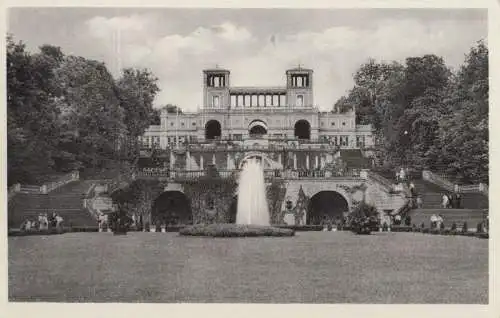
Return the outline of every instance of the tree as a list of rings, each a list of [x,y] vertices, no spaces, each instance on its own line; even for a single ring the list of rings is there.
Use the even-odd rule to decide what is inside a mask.
[[[162,108],[166,109],[167,113],[172,114],[182,114],[182,110],[179,106],[171,104],[168,104]]]
[[[27,52],[23,43],[15,43],[13,37],[9,35],[7,39],[7,92],[8,166],[8,184],[19,182],[36,183],[45,175],[50,173],[54,168],[52,156],[56,142],[58,110],[55,105],[60,95],[60,90],[57,82],[54,77],[54,72],[59,63],[59,59],[52,54],[47,45],[41,53],[33,54]],[[56,52],[58,48],[51,48]]]
[[[86,167],[103,167],[107,161],[113,159],[125,130],[124,120],[125,114],[118,98],[114,80],[104,64],[100,62],[86,59],[81,57],[67,56],[58,72],[58,77],[64,88],[64,98],[61,107],[61,122],[65,137],[61,142],[60,147],[70,154],[74,149],[76,159]]]
[[[120,100],[120,104],[124,110],[124,123],[128,131],[128,135],[132,138],[136,138],[142,135],[151,122],[153,116],[157,115],[153,110],[153,102],[156,95],[159,91],[157,84],[158,79],[147,69],[140,70],[128,68],[123,70],[123,74],[117,83],[117,94]]]

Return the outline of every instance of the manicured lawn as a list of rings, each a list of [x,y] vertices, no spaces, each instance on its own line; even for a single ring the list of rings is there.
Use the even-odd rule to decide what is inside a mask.
[[[116,237],[108,233],[70,233],[62,235],[15,237],[9,238],[9,300],[14,301],[94,302],[159,302],[290,303],[294,302],[321,303],[488,303],[488,240],[464,237],[439,236],[416,233],[378,233],[367,236],[358,236],[348,232],[297,232],[295,237],[217,238],[182,237],[175,233],[137,233]]]

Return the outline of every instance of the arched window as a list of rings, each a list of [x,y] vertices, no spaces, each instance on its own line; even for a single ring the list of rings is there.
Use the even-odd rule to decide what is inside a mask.
[[[210,140],[219,139],[221,136],[221,124],[216,120],[211,120],[206,123],[205,130],[205,139]]]
[[[300,120],[296,122],[294,129],[294,136],[299,139],[310,139],[310,125],[308,121],[306,120]]]

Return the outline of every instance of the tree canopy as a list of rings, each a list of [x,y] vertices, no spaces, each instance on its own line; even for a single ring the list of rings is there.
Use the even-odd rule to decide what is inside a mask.
[[[455,73],[446,66],[444,59],[435,55],[427,55],[407,58],[404,64],[396,62],[377,62],[371,59],[360,67],[354,75],[355,86],[335,104],[335,108],[351,105],[356,107],[357,122],[361,124],[372,123],[376,131],[378,154],[379,159],[389,166],[408,165],[417,168],[425,168],[444,173],[462,183],[488,182],[488,49],[484,42],[479,41],[466,56],[464,62]]]
[[[137,154],[137,139],[158,115],[153,109],[153,102],[158,92],[157,79],[148,69],[124,69],[119,78],[115,79],[102,62],[71,55],[65,55],[59,47],[43,44],[36,53],[29,52],[23,42],[15,42],[10,34],[7,39],[7,99],[8,183],[38,183],[44,181],[47,175],[83,168],[99,168],[123,158],[117,154],[126,150],[125,160]]]

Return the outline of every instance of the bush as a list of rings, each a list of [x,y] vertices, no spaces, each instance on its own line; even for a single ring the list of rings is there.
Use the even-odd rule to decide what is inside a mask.
[[[483,223],[481,222],[482,223],[478,223],[477,226],[477,231],[475,232],[480,233],[484,232],[483,229]]]
[[[178,231],[181,236],[198,236],[221,237],[238,237],[277,236],[281,237],[286,236],[291,236],[295,235],[295,231],[291,229],[266,226],[245,225],[227,224],[201,224],[197,225],[187,226]]]
[[[468,232],[468,226],[467,222],[464,222],[462,228],[462,232]]]
[[[392,228],[391,226],[391,231],[394,232],[412,232],[413,228],[410,226],[393,226]]]

